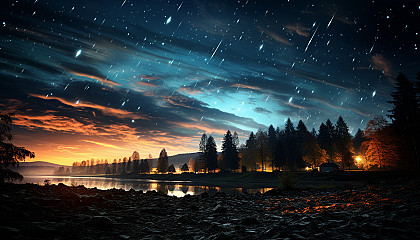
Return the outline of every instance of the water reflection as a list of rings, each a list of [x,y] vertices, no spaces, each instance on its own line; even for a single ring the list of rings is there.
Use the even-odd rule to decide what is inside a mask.
[[[244,188],[222,187],[214,187],[199,185],[194,185],[188,181],[182,182],[161,182],[156,180],[134,179],[105,178],[103,177],[68,177],[46,176],[26,176],[22,182],[23,183],[33,183],[43,185],[46,179],[50,180],[50,184],[55,184],[62,183],[69,186],[74,186],[83,185],[88,188],[96,188],[104,190],[115,188],[118,189],[123,189],[127,191],[133,189],[137,191],[141,190],[144,192],[153,190],[173,196],[182,197],[188,194],[193,195],[207,192],[211,195],[217,192],[234,193],[245,193],[254,194],[258,192],[263,193],[273,188]]]

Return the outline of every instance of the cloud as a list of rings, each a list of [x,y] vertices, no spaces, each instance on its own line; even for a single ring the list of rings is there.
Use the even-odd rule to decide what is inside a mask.
[[[304,79],[308,79],[313,81],[321,83],[335,87],[350,91],[353,91],[353,89],[334,83],[323,80],[325,79],[320,79],[316,77],[312,76],[308,76],[307,74],[311,74],[310,73],[298,70],[293,70],[289,73],[292,74],[298,77],[300,77]]]
[[[286,45],[292,45],[290,41],[282,37],[276,33],[266,29],[259,27],[258,26],[259,31],[263,33],[264,33],[269,36],[273,39],[277,41]]]
[[[259,107],[257,107],[253,109],[255,112],[260,113],[266,114],[270,114],[273,112],[265,108]]]
[[[66,105],[77,108],[92,108],[101,111],[103,114],[113,116],[119,118],[141,119],[145,119],[146,120],[150,119],[150,117],[144,114],[138,113],[134,113],[119,109],[111,108],[96,104],[88,102],[79,101],[73,102],[71,102],[62,98],[57,97],[53,96],[43,96],[35,94],[30,94],[30,96],[46,100],[56,100]]]
[[[391,74],[392,68],[391,64],[383,55],[379,54],[375,54],[372,58],[371,63],[372,61],[373,66],[371,67],[376,70],[382,71],[385,76],[389,78],[392,78],[392,72]]]
[[[180,87],[178,90],[178,92],[183,93],[181,92],[186,92],[188,94],[193,95],[202,94],[202,91],[199,90],[195,88],[185,87]]]
[[[141,75],[137,76],[138,78],[150,80],[160,80],[161,78],[154,74],[150,75],[144,74],[145,75]]]
[[[297,23],[293,25],[286,25],[285,27],[288,31],[290,33],[295,33],[301,36],[308,37],[309,35],[309,28],[305,27],[301,24],[299,23]]]
[[[370,117],[370,114],[367,114],[360,111],[356,109],[352,108],[347,108],[339,106],[334,105],[326,101],[319,99],[313,98],[309,100],[311,100],[322,103],[334,109],[340,110],[351,111],[358,113],[358,114],[366,117]]]
[[[33,130],[37,130],[41,129],[46,131],[53,132],[59,131],[62,132],[79,133],[87,135],[95,134],[96,132],[93,124],[89,124],[83,123],[72,118],[67,117],[63,116],[57,116],[49,114],[50,115],[33,116],[21,114],[15,114],[13,124],[25,127],[26,129]]]
[[[282,103],[293,107],[296,108],[303,109],[307,109],[307,107],[296,104],[292,102],[281,100],[280,100]]]
[[[212,126],[204,122],[200,122],[199,120],[195,119],[194,118],[192,122],[167,122],[174,125],[180,127],[192,130],[198,130],[202,132],[203,133],[211,134],[215,134],[224,135],[225,134],[227,130],[225,129],[219,129]]]
[[[100,81],[103,84],[108,84],[112,86],[118,86],[122,84],[120,84],[115,82],[107,79],[106,78],[102,78],[98,76],[92,75],[91,75],[84,73],[72,71],[68,70],[70,71],[68,72],[78,76],[85,77],[96,80]]]
[[[339,20],[340,22],[350,25],[356,24],[355,23],[349,20],[348,19],[348,18],[343,16],[337,15],[333,18]],[[330,16],[332,17],[332,13]]]
[[[157,85],[147,82],[136,82],[140,85],[150,87],[157,87]]]
[[[230,87],[243,88],[257,90],[262,90],[260,87],[254,86],[243,84],[234,84]]]
[[[75,75],[92,79],[100,81],[102,84],[106,84],[112,86],[118,86],[122,85],[118,83],[111,80],[110,80],[96,69],[92,67],[78,64],[70,63],[62,63],[61,65],[63,69],[64,69],[70,73]]]
[[[87,140],[81,140],[84,142],[90,143],[106,147],[110,148],[119,149],[125,149],[121,147],[120,147],[110,144],[99,142]]]
[[[199,111],[203,111],[203,109],[198,107],[194,107],[195,103],[200,101],[197,101],[182,95],[174,95],[170,96],[162,96],[162,100],[163,98],[170,106],[171,107],[175,106],[176,107],[181,107],[190,109],[194,109]],[[201,104],[197,104],[197,106],[201,106]]]

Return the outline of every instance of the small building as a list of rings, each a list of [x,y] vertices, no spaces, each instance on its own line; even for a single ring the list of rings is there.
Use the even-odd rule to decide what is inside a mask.
[[[333,163],[322,163],[319,167],[318,166],[319,172],[334,172],[339,170],[339,166],[337,164]]]

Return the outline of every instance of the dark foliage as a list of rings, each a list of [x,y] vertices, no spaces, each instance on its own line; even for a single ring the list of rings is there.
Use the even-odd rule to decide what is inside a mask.
[[[157,171],[161,173],[166,172],[169,166],[167,165],[169,165],[168,161],[168,157],[167,153],[165,149],[162,149],[162,151],[160,153],[157,164]]]
[[[398,151],[401,159],[408,168],[413,166],[420,167],[419,156],[420,128],[418,121],[420,119],[419,100],[419,85],[417,80],[416,87],[412,81],[408,80],[406,76],[400,73],[396,79],[395,90],[391,95],[392,100],[388,102],[394,106],[390,111],[390,115],[388,115],[392,121],[391,126],[396,133],[401,137]]]
[[[18,173],[11,170],[6,167],[13,166],[11,167],[19,166],[19,161],[24,161],[26,157],[32,158],[36,157],[34,153],[28,150],[23,147],[18,147],[12,144],[11,141],[13,138],[11,126],[12,124],[12,115],[0,115],[0,182],[12,180],[22,180],[23,176]]]
[[[230,130],[228,130],[224,137],[222,145],[222,156],[220,168],[222,170],[235,170],[239,169],[239,158],[237,146],[234,144],[234,140]]]

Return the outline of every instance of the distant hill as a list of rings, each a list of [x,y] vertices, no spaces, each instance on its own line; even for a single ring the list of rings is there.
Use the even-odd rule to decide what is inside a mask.
[[[198,152],[196,153],[190,153],[178,154],[173,156],[169,156],[169,165],[173,164],[175,168],[177,168],[185,163],[189,164],[188,163],[191,157],[194,159],[198,156],[199,153]],[[155,167],[157,166],[157,158],[152,158],[154,159],[148,159],[148,162],[150,166]]]
[[[19,162],[19,167],[52,167],[57,168],[62,166],[65,167],[71,167],[66,165],[61,165],[48,162],[40,161],[35,161],[33,162]]]
[[[173,164],[175,168],[177,168],[185,163],[187,163],[188,165],[190,158],[196,159],[194,158],[198,157],[199,153],[186,153],[184,154],[180,154],[172,156],[169,157],[169,165]]]
[[[17,168],[13,167],[9,167],[14,171],[18,172],[24,176],[37,175],[54,175],[58,168],[62,166],[65,168],[71,168],[71,166],[62,165],[41,161],[36,161],[32,162],[19,162],[19,167]]]

